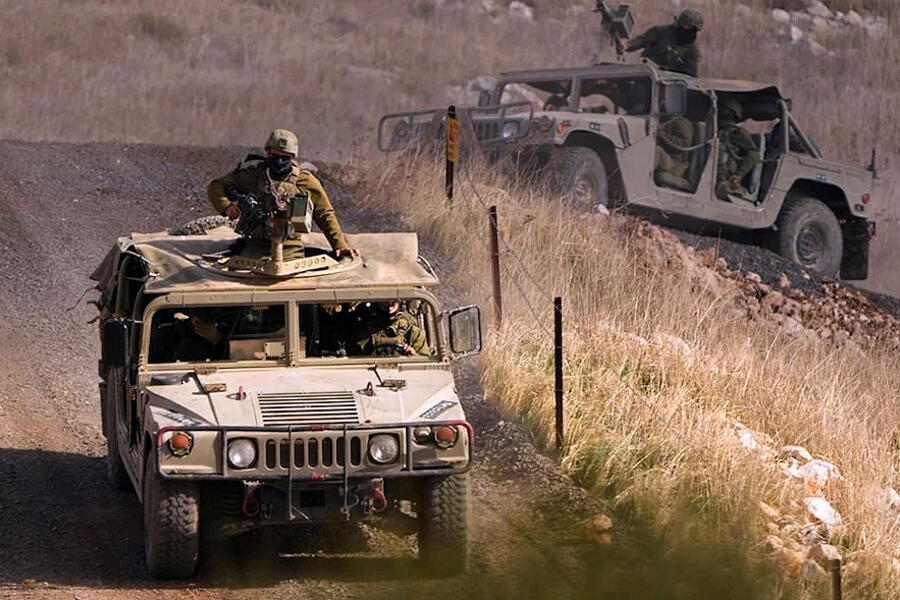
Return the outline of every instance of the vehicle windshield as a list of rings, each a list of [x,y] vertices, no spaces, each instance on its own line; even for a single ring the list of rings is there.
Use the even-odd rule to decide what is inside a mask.
[[[243,361],[286,362],[288,344],[287,310],[299,310],[299,339],[295,345],[300,359],[385,356],[408,357],[427,357],[438,356],[435,310],[429,303],[418,299],[394,299],[383,301],[352,301],[337,303],[300,303],[291,308],[287,304],[214,306],[210,305],[158,309],[151,317],[148,363],[155,364],[210,362],[223,363]]]
[[[286,307],[282,304],[275,305],[211,306],[184,307],[158,310],[152,317],[149,357],[149,363],[159,363],[256,360],[267,361],[276,361],[285,359],[286,337]]]
[[[301,345],[305,348],[306,357],[403,356],[436,356],[434,311],[428,303],[413,299],[376,302],[358,302],[306,304],[299,305]]]
[[[557,110],[567,106],[572,87],[572,78],[566,78],[518,81],[511,81],[504,83],[500,90],[499,101],[503,104],[518,102],[528,102],[533,110]]]
[[[647,77],[599,77],[581,79],[578,107],[581,112],[611,113],[641,116],[649,114],[652,100],[652,89],[651,80]]]

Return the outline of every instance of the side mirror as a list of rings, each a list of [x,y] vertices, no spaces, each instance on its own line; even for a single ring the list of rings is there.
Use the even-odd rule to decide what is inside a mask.
[[[687,84],[683,81],[668,81],[660,83],[660,112],[662,116],[672,117],[685,115],[687,105]]]
[[[450,348],[454,358],[458,358],[479,353],[482,347],[480,309],[474,305],[454,309],[448,313],[448,325],[450,341]]]
[[[477,104],[478,107],[485,107],[490,106],[491,102],[491,95],[490,90],[482,89],[479,93]]]
[[[110,319],[104,323],[102,334],[102,339],[101,360],[105,365],[113,367],[121,367],[127,365],[128,361],[129,330],[125,321],[118,319]]]

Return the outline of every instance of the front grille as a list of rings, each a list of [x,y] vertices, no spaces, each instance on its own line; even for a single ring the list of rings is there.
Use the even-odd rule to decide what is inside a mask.
[[[332,392],[260,393],[258,398],[263,424],[270,426],[333,424],[359,424],[358,407],[352,391]]]
[[[479,140],[488,141],[500,138],[500,125],[499,121],[475,121],[473,124],[475,129],[476,137]]]
[[[343,436],[338,435],[333,437],[301,438],[294,438],[293,469],[312,469],[344,466],[346,453]],[[266,440],[265,449],[265,464],[267,469],[288,469],[291,459],[290,447],[288,439],[274,440]],[[362,438],[358,436],[351,436],[349,442],[350,467],[359,467],[362,463]]]

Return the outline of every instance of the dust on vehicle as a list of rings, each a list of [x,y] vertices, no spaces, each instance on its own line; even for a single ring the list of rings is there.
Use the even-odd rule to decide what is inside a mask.
[[[102,356],[99,362],[103,430],[108,442],[108,477],[117,488],[134,490],[143,503],[147,568],[155,578],[186,578],[196,570],[202,538],[217,540],[253,529],[365,520],[380,514],[407,521],[418,534],[420,560],[436,573],[453,574],[464,569],[467,550],[468,478],[474,434],[456,394],[450,360],[480,351],[480,315],[476,306],[443,312],[433,292],[439,280],[419,254],[415,233],[360,234],[348,236],[364,255],[332,259],[322,234],[305,235],[306,258],[272,265],[276,253],[254,266],[243,259],[229,265],[229,250],[240,236],[224,225],[195,235],[135,234],[120,238],[92,276],[100,290]],[[415,352],[401,337],[412,328],[419,333]],[[402,311],[404,331],[391,330]],[[396,337],[371,335],[383,329]]]
[[[665,70],[629,55],[599,60],[585,67],[526,70],[502,73],[491,88],[483,90],[477,107],[458,107],[464,147],[478,150],[490,160],[518,165],[580,208],[626,208],[681,228],[726,232],[753,231],[765,233],[757,239],[810,270],[847,279],[866,279],[868,272],[868,246],[874,231],[873,174],[870,170],[828,160],[801,128],[788,100],[775,85],[747,81],[700,78]],[[742,189],[740,194],[717,195],[717,170],[728,164],[728,149],[719,138],[718,115],[724,104],[741,106],[743,124],[749,131],[760,160],[734,187]],[[383,151],[440,147],[446,108],[386,114],[379,123],[378,146]],[[687,144],[675,144],[660,133],[675,118],[689,121]],[[673,154],[684,160],[684,168],[675,176],[660,163]],[[623,32],[630,31],[630,15],[619,10],[614,16]]]

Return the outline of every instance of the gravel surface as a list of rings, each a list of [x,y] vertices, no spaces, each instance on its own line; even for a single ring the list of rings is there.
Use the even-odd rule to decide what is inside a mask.
[[[105,480],[105,444],[100,425],[96,367],[98,348],[96,324],[87,324],[97,312],[80,297],[92,284],[87,277],[119,235],[133,231],[159,231],[208,214],[203,185],[213,176],[233,167],[246,149],[107,144],[45,144],[0,141],[4,161],[0,166],[0,411],[0,597],[49,598],[255,598],[414,597],[451,591],[473,597],[593,597],[598,546],[585,535],[583,522],[600,509],[559,471],[553,461],[537,452],[522,426],[505,421],[483,402],[475,375],[478,363],[470,359],[458,365],[460,394],[476,430],[475,463],[472,473],[472,559],[467,574],[452,581],[428,579],[414,567],[414,539],[359,526],[340,538],[319,529],[287,540],[258,536],[215,547],[201,574],[194,581],[177,583],[150,580],[144,571],[141,509],[133,493],[114,492]],[[350,231],[401,229],[395,216],[362,214],[345,191],[324,177],[345,228]],[[445,305],[465,301],[457,290],[442,289]],[[430,255],[439,272],[442,257]],[[278,549],[293,556],[278,558]]]

